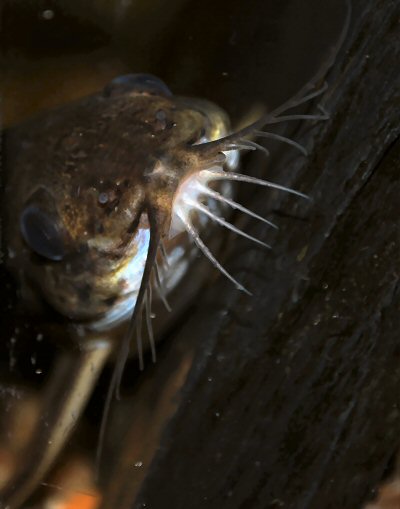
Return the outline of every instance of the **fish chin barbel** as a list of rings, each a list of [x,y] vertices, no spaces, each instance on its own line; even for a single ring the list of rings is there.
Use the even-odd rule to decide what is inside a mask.
[[[104,92],[42,117],[28,126],[29,135],[22,146],[16,146],[11,135],[7,145],[8,163],[15,171],[10,175],[5,191],[6,237],[10,258],[9,265],[30,293],[41,298],[69,321],[71,333],[82,347],[78,355],[66,355],[55,368],[49,392],[43,399],[43,422],[39,422],[26,463],[13,474],[0,493],[0,501],[17,508],[42,478],[62,448],[87,400],[101,370],[116,345],[111,331],[130,320],[128,329],[118,347],[118,358],[106,405],[107,410],[118,386],[134,333],[144,308],[149,335],[152,340],[151,315],[151,287],[170,290],[178,281],[159,271],[164,253],[169,261],[169,274],[179,273],[183,258],[181,243],[186,233],[213,264],[241,290],[247,291],[216,259],[198,233],[206,219],[210,219],[258,243],[262,242],[239,230],[220,216],[218,204],[232,207],[274,226],[268,221],[207,185],[212,181],[242,181],[283,190],[305,197],[302,193],[265,181],[228,171],[236,167],[238,151],[245,150],[266,149],[247,137],[277,138],[305,153],[305,149],[290,139],[260,130],[269,124],[302,119],[320,120],[327,117],[323,111],[315,115],[283,114],[319,95],[326,89],[303,90],[284,105],[247,127],[231,135],[228,118],[219,108],[205,101],[175,98],[161,80],[149,75],[129,75],[114,80]],[[33,165],[32,150],[39,151],[42,164]],[[141,359],[141,333],[137,332],[139,355]],[[66,387],[65,374],[74,371]]]

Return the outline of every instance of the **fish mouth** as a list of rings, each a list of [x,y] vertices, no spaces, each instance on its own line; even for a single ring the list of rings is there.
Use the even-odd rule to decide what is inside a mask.
[[[150,233],[148,229],[139,228],[132,244],[131,254],[126,256],[116,268],[109,264],[110,269],[101,274],[97,274],[90,267],[77,275],[71,266],[66,272],[66,267],[55,264],[46,267],[46,276],[41,286],[41,292],[47,302],[58,312],[74,321],[83,321],[89,324],[105,320],[105,324],[113,324],[125,318],[134,307],[142,278],[150,240]]]

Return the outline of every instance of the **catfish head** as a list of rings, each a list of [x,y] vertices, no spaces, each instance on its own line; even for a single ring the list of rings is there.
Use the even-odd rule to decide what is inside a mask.
[[[193,149],[196,145],[221,138],[229,132],[229,120],[222,110],[207,101],[175,97],[161,80],[151,75],[134,74],[116,78],[101,93],[41,115],[7,135],[6,144],[7,164],[11,171],[5,189],[6,238],[10,265],[27,287],[65,317],[74,321],[110,327],[128,317],[136,303],[147,260],[153,258],[149,266],[154,267],[160,242],[169,250],[178,243],[174,234],[182,232],[173,213],[176,197],[185,181],[201,170],[214,165],[218,151],[204,154]],[[231,156],[229,160],[232,167],[235,158]],[[150,278],[151,268],[145,277]]]

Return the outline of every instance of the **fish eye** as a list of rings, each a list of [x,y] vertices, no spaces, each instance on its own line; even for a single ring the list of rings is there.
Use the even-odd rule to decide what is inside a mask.
[[[65,252],[60,230],[55,221],[37,206],[32,204],[27,206],[23,211],[20,218],[20,227],[21,233],[25,241],[32,250],[37,254],[51,261],[59,261],[63,259]]]
[[[165,83],[154,75],[148,74],[140,74],[129,74],[120,76],[112,80],[104,89],[104,95],[107,97],[112,97],[128,93],[135,92],[143,94],[155,95],[167,97],[171,97],[172,93]]]

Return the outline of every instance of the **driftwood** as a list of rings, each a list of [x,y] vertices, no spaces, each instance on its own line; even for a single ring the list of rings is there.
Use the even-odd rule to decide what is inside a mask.
[[[274,253],[268,254],[236,239],[226,246],[228,267],[255,295],[251,298],[234,290],[221,278],[215,279],[161,350],[160,366],[149,370],[134,394],[119,413],[129,429],[120,435],[121,451],[132,449],[112,472],[110,493],[104,507],[242,508],[355,509],[374,497],[376,486],[387,472],[400,441],[399,250],[400,143],[399,134],[399,5],[395,2],[355,1],[349,35],[328,78],[330,87],[323,101],[332,118],[322,125],[302,127],[296,137],[312,151],[308,160],[280,158],[268,175],[309,193],[314,200],[308,205],[274,195],[273,204],[259,191],[248,202],[257,213],[265,214],[279,206],[281,231],[274,240]],[[252,223],[249,231],[268,241],[266,230]],[[158,419],[161,408],[174,414],[167,426]],[[149,445],[147,441],[162,431],[160,443]],[[143,460],[148,472],[138,493],[144,474],[139,472]],[[171,406],[171,395],[186,380]]]

